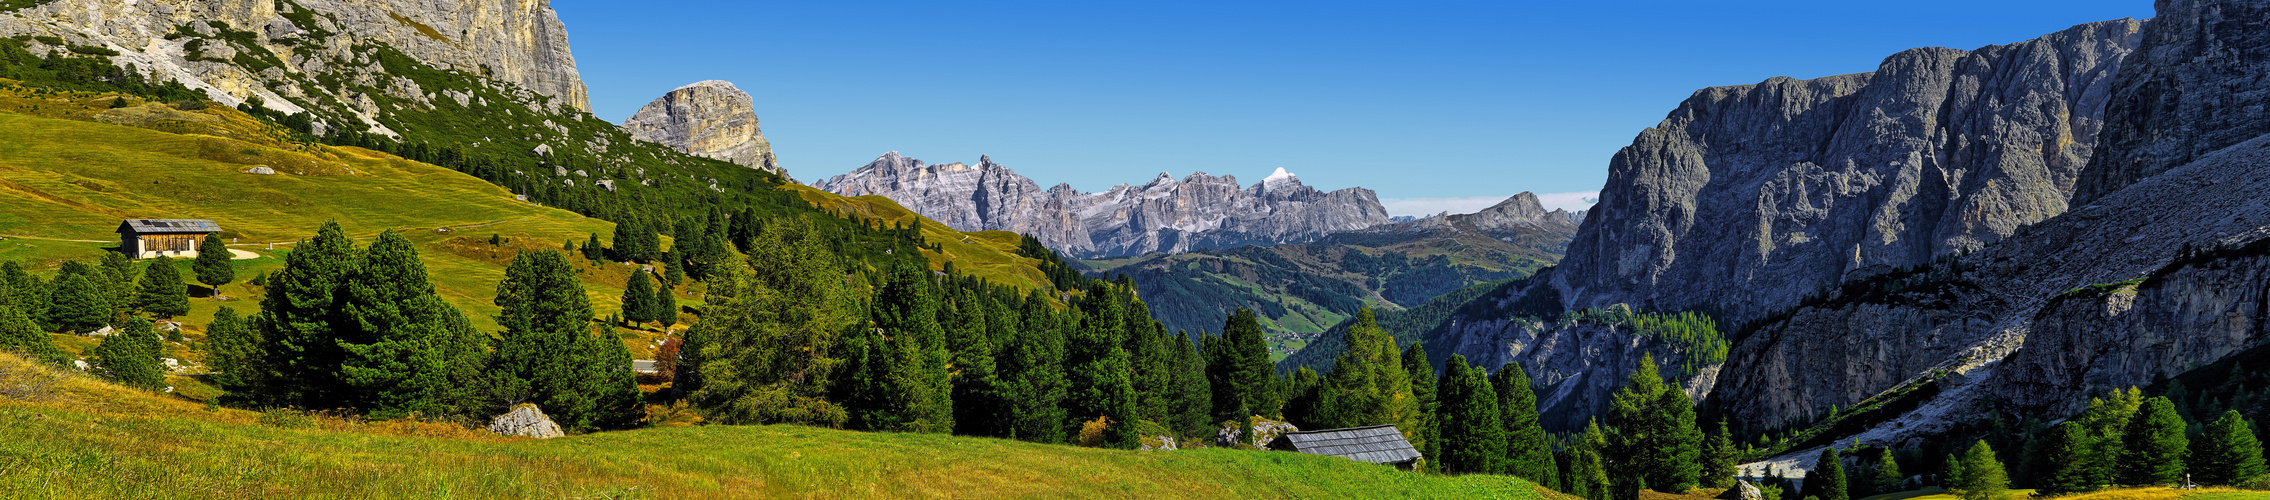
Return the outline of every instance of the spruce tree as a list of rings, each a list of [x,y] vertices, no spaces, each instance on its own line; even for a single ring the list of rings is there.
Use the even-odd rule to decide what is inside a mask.
[[[588,239],[581,249],[582,254],[586,260],[596,262],[601,261],[606,259],[606,250],[596,233],[591,233]]]
[[[948,354],[944,347],[944,330],[938,323],[936,290],[926,272],[909,263],[893,266],[883,288],[877,291],[869,315],[880,336],[872,339],[868,348],[875,350],[870,365],[881,362],[884,396],[879,406],[851,408],[853,422],[871,430],[924,433],[947,433],[953,431]]]
[[[339,344],[339,325],[345,320],[339,302],[341,288],[359,258],[355,245],[335,222],[326,222],[312,239],[300,242],[287,254],[284,268],[269,277],[257,324],[262,341],[271,385],[256,391],[268,404],[309,409],[331,409],[343,407],[349,390],[339,378],[339,367],[346,354]]]
[[[616,337],[592,325],[593,311],[575,270],[558,252],[543,251],[519,253],[507,268],[505,279],[499,284],[495,304],[501,309],[496,321],[503,327],[491,365],[493,400],[535,402],[562,427],[577,432],[630,425],[639,420],[638,394],[626,347]]]
[[[1289,378],[1289,395],[1282,411],[1285,421],[1297,427],[1307,429],[1322,429],[1342,427],[1332,420],[1331,408],[1337,406],[1335,391],[1321,374],[1307,366],[1299,366]]]
[[[2051,495],[2075,493],[2089,490],[2094,487],[2089,461],[2084,459],[2091,451],[2092,445],[2088,431],[2081,423],[2069,420],[2047,430],[2039,452],[2045,455],[2038,460],[2043,466],[2037,490],[2042,494]]]
[[[1187,435],[1197,436],[1211,432],[1211,392],[1205,370],[1206,362],[1188,334],[1174,334],[1172,369],[1174,392],[1170,407],[1173,413],[1169,427]],[[1432,389],[1430,379],[1427,391],[1431,395]]]
[[[1846,474],[1843,468],[1840,454],[1833,448],[1824,448],[1819,456],[1813,469],[1806,472],[1803,485],[1805,490],[1802,496],[1822,500],[1850,500]]]
[[[48,324],[57,331],[91,333],[109,325],[113,317],[113,309],[109,302],[110,294],[101,287],[97,278],[79,274],[59,273],[46,308],[49,316]]]
[[[1132,384],[1136,394],[1136,419],[1163,423],[1168,412],[1168,393],[1172,378],[1168,371],[1171,365],[1171,354],[1167,351],[1164,326],[1151,318],[1148,307],[1139,300],[1132,300],[1124,310],[1122,324],[1126,331],[1124,339],[1130,360]],[[1133,291],[1133,282],[1123,282],[1123,288]]]
[[[128,386],[151,390],[157,390],[165,387],[165,370],[160,360],[164,348],[161,341],[148,322],[133,320],[124,322],[116,333],[103,338],[97,346],[88,352],[98,375]]]
[[[18,308],[11,305],[0,305],[0,350],[21,355],[29,359],[56,365],[68,365],[73,358],[56,346],[47,333],[43,332],[32,318]]]
[[[486,356],[485,335],[477,333],[462,312],[439,297],[413,243],[398,233],[387,230],[366,251],[345,284],[341,302],[347,318],[340,333],[342,348],[348,352],[341,365],[341,379],[354,390],[349,402],[374,417],[387,418],[417,415],[485,417],[472,389],[481,381]]]
[[[621,301],[621,317],[632,326],[637,327],[654,320],[654,304],[655,294],[647,272],[643,271],[634,271],[628,280]]]
[[[1101,417],[1109,420],[1103,438],[1109,447],[1133,448],[1136,438],[1130,431],[1136,410],[1131,357],[1125,348],[1126,295],[1132,291],[1099,280],[1090,282],[1086,295],[1080,304],[1083,322],[1068,336],[1066,361],[1070,390],[1066,402],[1068,435],[1077,435],[1080,423]]]
[[[2232,485],[2261,476],[2266,473],[2262,445],[2253,432],[2251,424],[2237,410],[2227,410],[2221,417],[2206,426],[2198,454],[2193,461],[2197,483],[2213,485]]]
[[[1739,473],[1739,452],[1732,439],[1728,422],[1723,418],[1718,422],[1717,431],[1706,440],[1701,456],[1700,476],[1697,481],[1703,488],[1732,488]]]
[[[1871,477],[1871,483],[1877,494],[1886,494],[1902,491],[1906,479],[1894,457],[1892,450],[1884,447],[1880,452],[1876,466]]]
[[[1990,445],[1981,439],[1957,460],[1951,461],[1952,480],[1948,489],[1964,500],[2002,500],[2010,496],[2007,490],[2008,478],[2002,463],[1998,459]]]
[[[204,343],[207,363],[213,373],[212,378],[218,387],[229,393],[223,399],[233,404],[250,404],[260,399],[253,393],[263,387],[266,354],[262,351],[263,343],[247,319],[241,317],[233,307],[223,306],[216,313],[212,323],[207,326]]]
[[[170,257],[160,256],[150,262],[144,269],[136,302],[140,309],[161,318],[170,318],[187,314],[189,310],[186,289],[178,270]]]
[[[1208,376],[1213,394],[1213,417],[1218,422],[1244,422],[1248,416],[1274,413],[1275,408],[1261,408],[1267,396],[1263,394],[1276,372],[1268,360],[1268,347],[1265,335],[1254,313],[1250,309],[1240,308],[1228,317],[1220,337],[1207,342]]]
[[[2177,413],[2174,404],[2163,396],[2145,400],[2123,434],[2123,453],[2121,463],[2121,483],[2131,485],[2153,485],[2176,484],[2183,480],[2189,443],[2185,434],[2186,424]]]
[[[138,288],[135,281],[142,276],[141,270],[134,263],[132,259],[119,252],[105,252],[99,262],[98,272],[91,275],[108,295],[105,303],[116,310],[124,310],[134,308],[137,304]]]
[[[192,264],[192,269],[197,281],[213,289],[212,298],[216,300],[220,298],[218,288],[235,281],[235,272],[231,262],[232,254],[227,250],[225,242],[215,233],[206,235],[199,245],[200,251]]]
[[[1484,371],[1468,365],[1463,355],[1453,355],[1446,365],[1437,393],[1442,413],[1442,443],[1439,463],[1443,472],[1452,474],[1497,473],[1505,470],[1506,443],[1505,428],[1495,392]]]
[[[1056,443],[1064,441],[1067,413],[1062,403],[1068,395],[1068,382],[1064,368],[1066,334],[1064,318],[1040,291],[1034,290],[1021,303],[1021,335],[1017,342],[1010,343],[1000,369],[1010,407],[1010,437],[1033,442]]]
[[[1493,387],[1497,395],[1507,438],[1507,466],[1504,473],[1549,486],[1556,482],[1558,472],[1552,458],[1550,438],[1541,425],[1537,400],[1531,381],[1519,363],[1507,363],[1492,377]]]
[[[1005,435],[1005,429],[1000,427],[1003,405],[998,399],[997,363],[986,306],[977,294],[962,287],[952,294],[954,301],[949,306],[950,327],[948,328],[951,372],[949,382],[955,435],[996,436]]]

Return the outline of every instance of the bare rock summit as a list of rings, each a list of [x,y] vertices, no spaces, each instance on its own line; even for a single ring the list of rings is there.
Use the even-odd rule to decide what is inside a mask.
[[[620,127],[637,139],[662,144],[685,153],[717,159],[786,175],[778,165],[768,142],[762,135],[750,95],[726,81],[710,80],[690,84],[671,91],[645,106]]]

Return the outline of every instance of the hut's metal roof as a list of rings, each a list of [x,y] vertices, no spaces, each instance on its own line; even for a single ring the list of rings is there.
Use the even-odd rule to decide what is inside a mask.
[[[1394,425],[1375,426],[1286,433],[1270,445],[1271,449],[1300,452],[1310,454],[1337,456],[1370,463],[1402,463],[1418,459],[1423,456],[1407,441]]]
[[[196,219],[126,219],[119,228],[118,232],[123,233],[130,231],[140,234],[167,233],[217,233],[223,231],[216,223],[210,220]]]

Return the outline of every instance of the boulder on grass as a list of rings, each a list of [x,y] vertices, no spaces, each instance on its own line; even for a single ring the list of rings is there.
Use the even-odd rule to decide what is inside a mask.
[[[509,437],[527,437],[541,439],[561,437],[565,435],[561,428],[547,416],[537,405],[530,403],[524,403],[514,406],[511,411],[495,418],[487,428],[490,432]]]

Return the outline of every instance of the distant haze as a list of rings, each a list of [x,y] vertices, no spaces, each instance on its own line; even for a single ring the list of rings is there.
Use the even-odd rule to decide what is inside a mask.
[[[1453,214],[1473,213],[1500,203],[1512,195],[1500,196],[1459,197],[1449,198],[1416,198],[1380,199],[1382,204],[1392,216],[1411,216],[1424,217],[1446,212]],[[1561,209],[1573,212],[1588,209],[1598,201],[1599,191],[1538,194],[1540,201],[1546,210]]]

